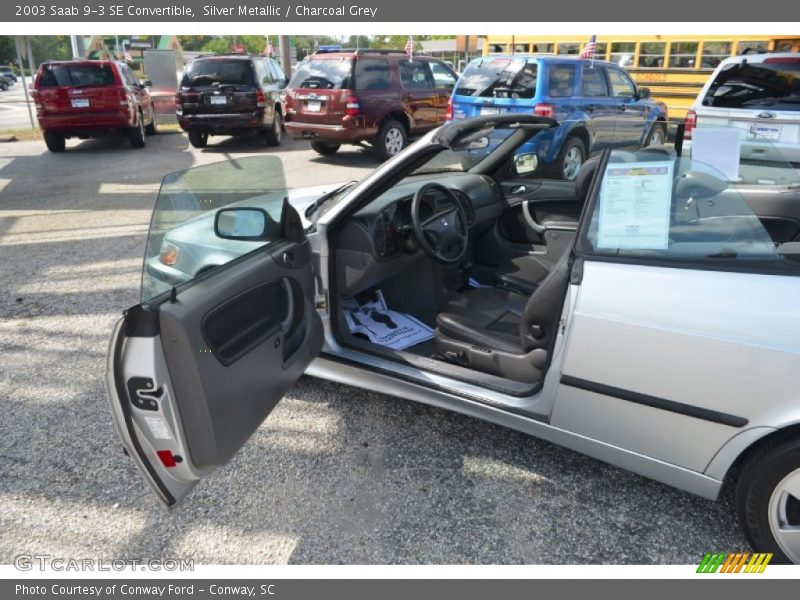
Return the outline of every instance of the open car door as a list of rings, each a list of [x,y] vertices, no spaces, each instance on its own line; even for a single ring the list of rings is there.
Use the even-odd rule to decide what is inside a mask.
[[[231,459],[255,431],[322,348],[323,326],[314,308],[311,251],[298,214],[288,202],[280,160],[275,157],[254,157],[204,166],[165,177],[151,223],[142,282],[142,302],[126,311],[115,327],[108,352],[106,381],[110,407],[125,448],[162,502],[171,507],[181,500],[201,479]]]

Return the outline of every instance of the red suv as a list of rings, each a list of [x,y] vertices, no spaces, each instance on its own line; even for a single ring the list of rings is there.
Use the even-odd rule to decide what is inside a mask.
[[[84,139],[118,133],[126,135],[134,148],[145,147],[145,134],[156,134],[155,111],[146,84],[138,81],[128,66],[123,63],[114,61],[60,61],[42,63],[34,80],[33,95],[39,123],[48,149],[53,152],[64,152],[66,138],[75,137]]]
[[[294,139],[311,139],[314,150],[323,155],[333,154],[344,144],[370,143],[383,159],[394,156],[406,146],[410,137],[419,135],[444,123],[449,98],[458,77],[444,62],[423,56],[411,58],[402,51],[344,50],[333,52],[317,52],[298,64],[285,92],[286,130]]]

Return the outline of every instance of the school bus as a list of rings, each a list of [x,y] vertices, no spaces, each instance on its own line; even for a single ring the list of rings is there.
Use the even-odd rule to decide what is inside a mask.
[[[624,67],[639,85],[649,87],[654,98],[667,103],[670,121],[682,121],[709,76],[722,60],[729,56],[763,52],[800,52],[800,36],[734,36],[716,35],[710,36],[664,35],[642,36],[598,36],[595,58],[612,62]],[[570,55],[579,55],[589,36],[576,36],[490,35],[483,42],[483,55],[524,53]]]

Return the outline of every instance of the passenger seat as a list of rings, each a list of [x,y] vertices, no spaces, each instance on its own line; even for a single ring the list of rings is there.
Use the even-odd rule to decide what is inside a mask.
[[[513,258],[498,267],[494,275],[496,286],[518,292],[527,296],[533,293],[538,286],[549,274],[558,258],[548,254],[538,255],[527,254]],[[597,157],[585,162],[578,174],[575,181],[575,187],[576,197],[585,202],[593,176],[599,161]]]

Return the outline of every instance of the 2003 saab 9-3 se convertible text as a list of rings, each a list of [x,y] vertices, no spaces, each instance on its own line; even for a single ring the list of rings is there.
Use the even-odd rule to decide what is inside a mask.
[[[279,157],[260,156],[205,166],[166,176],[157,201],[146,251],[141,303],[127,310],[112,334],[106,378],[111,408],[125,447],[162,502],[173,506],[205,476],[231,459],[303,372],[458,411],[543,438],[707,498],[716,498],[724,483],[735,480],[738,515],[754,547],[784,561],[800,562],[800,274],[800,188],[797,173],[788,164],[743,162],[733,183],[704,163],[662,145],[633,152],[610,150],[586,163],[574,182],[534,179],[524,155],[514,152],[539,132],[559,125],[544,117],[509,114],[463,120],[434,130],[360,181],[332,189],[286,190]]]

